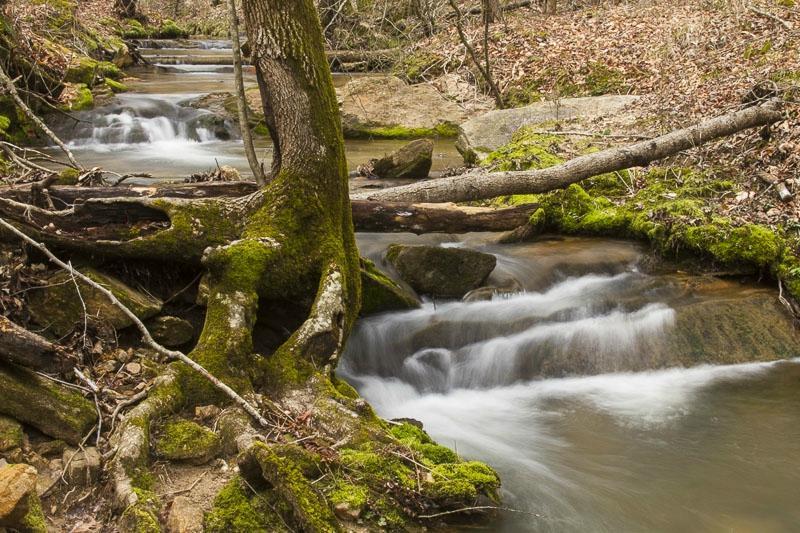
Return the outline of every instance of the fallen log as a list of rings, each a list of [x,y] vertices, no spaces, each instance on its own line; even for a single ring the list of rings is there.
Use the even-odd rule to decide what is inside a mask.
[[[578,157],[559,165],[539,170],[496,172],[472,172],[453,177],[419,182],[408,185],[360,193],[351,196],[355,200],[364,200],[402,202],[462,202],[493,198],[506,195],[543,193],[569,185],[594,176],[633,167],[640,167],[716,139],[734,134],[746,129],[768,125],[781,120],[784,115],[778,110],[779,102],[770,102],[762,106],[747,108],[710,119],[690,127],[632,145],[610,149]]]
[[[53,186],[49,190],[50,197],[56,205],[73,208],[59,211],[50,211],[30,208],[26,205],[31,196],[31,186],[0,189],[0,213],[21,224],[34,223],[41,229],[53,224],[52,230],[82,235],[89,229],[93,229],[92,238],[120,239],[122,234],[130,234],[129,225],[154,223],[153,230],[162,229],[169,219],[160,211],[139,201],[140,199],[169,198],[187,199],[236,198],[255,192],[258,187],[252,182],[224,182],[222,183],[176,184],[151,187],[134,186],[100,187]],[[529,204],[502,209],[448,205],[419,204],[400,202],[377,202],[366,200],[355,200],[351,203],[356,231],[428,233],[432,232],[459,233],[483,231],[508,231],[523,225],[535,210],[537,205]]]
[[[0,316],[0,361],[6,362],[38,370],[48,371],[57,370],[63,371],[68,361],[66,353],[62,348],[50,342],[44,338],[17,325],[5,317]]]

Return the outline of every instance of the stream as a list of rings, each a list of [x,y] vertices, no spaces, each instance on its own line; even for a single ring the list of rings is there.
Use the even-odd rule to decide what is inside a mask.
[[[503,504],[525,513],[503,513],[492,531],[791,531],[800,525],[800,375],[798,335],[770,288],[680,274],[646,274],[639,267],[644,251],[633,243],[609,240],[570,239],[502,246],[493,244],[493,235],[357,235],[361,253],[394,274],[381,260],[387,245],[398,242],[470,247],[497,255],[499,264],[488,283],[520,288],[516,293],[471,303],[426,301],[421,309],[373,316],[358,322],[338,371],[386,418],[417,418],[434,438],[466,458],[485,461],[497,469],[503,482]],[[142,51],[155,65],[131,69],[130,92],[116,96],[108,105],[77,114],[84,122],[57,128],[83,163],[119,172],[148,172],[158,179],[180,178],[221,165],[230,165],[249,175],[241,139],[232,125],[209,127],[207,112],[182,105],[203,94],[233,90],[233,70],[225,64],[229,45],[223,41],[197,41],[186,43],[155,42]],[[346,141],[350,169],[403,145],[403,141]],[[436,141],[434,171],[462,163],[451,141]],[[258,147],[269,165],[269,148],[262,138]],[[336,75],[336,84],[346,83],[347,77]],[[245,83],[256,83],[251,72]]]

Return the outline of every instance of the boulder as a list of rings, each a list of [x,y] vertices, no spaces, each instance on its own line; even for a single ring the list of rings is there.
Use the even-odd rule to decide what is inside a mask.
[[[24,464],[14,464],[0,468],[0,531],[4,528],[27,532],[46,532],[46,524],[39,498],[36,492],[37,472],[32,466]]]
[[[432,159],[434,144],[430,139],[418,139],[407,144],[395,151],[379,159],[370,160],[371,173],[378,178],[387,179],[422,179],[428,177],[432,164]]]
[[[203,520],[204,514],[202,508],[193,502],[186,496],[177,496],[172,502],[166,523],[166,530],[170,533],[202,533],[203,529]]]
[[[174,420],[166,423],[161,434],[156,441],[155,450],[157,455],[161,458],[173,461],[184,461],[199,465],[205,464],[216,456],[220,451],[221,444],[219,436],[212,431],[194,422],[183,420]]]
[[[615,95],[569,98],[561,99],[557,107],[554,102],[548,101],[539,102],[524,107],[491,111],[466,121],[460,125],[456,146],[468,164],[478,163],[491,152],[509,143],[513,135],[520,127],[549,121],[582,118],[594,118],[617,113],[628,105],[638,100],[639,96]]]
[[[378,269],[371,260],[361,258],[362,297],[361,314],[363,316],[389,311],[419,308],[420,304],[415,295],[395,282]]]
[[[81,395],[48,379],[43,378],[31,371],[10,365],[0,364],[0,413],[37,428],[43,433],[76,446],[98,420],[95,405]]]
[[[409,85],[397,77],[381,75],[357,77],[353,78],[344,86],[337,89],[337,96],[339,100],[345,137],[353,138],[376,137],[386,137],[403,138],[436,135],[446,136],[455,135],[457,126],[468,117],[456,103],[443,97],[435,88],[428,84]]]
[[[68,272],[62,271],[49,277],[45,286],[30,291],[28,301],[30,314],[36,323],[49,329],[57,336],[63,336],[70,332],[77,323],[82,323],[84,316],[84,303],[90,316],[107,322],[117,330],[130,326],[133,322],[100,291],[72,277]],[[129,287],[117,279],[90,268],[85,268],[80,271],[91,279],[107,288],[140,319],[147,319],[159,313],[163,303],[154,297]],[[75,285],[80,288],[80,295]]]
[[[432,246],[416,245],[412,246],[395,244],[389,247],[386,258],[397,270],[402,279],[418,292],[432,296],[446,298],[460,298],[470,291],[482,285],[496,266],[496,256],[464,248],[447,248]]]
[[[22,427],[16,420],[4,416],[0,416],[0,453],[17,448],[22,446],[24,438]]]
[[[183,345],[191,341],[194,337],[195,333],[194,328],[190,322],[174,316],[159,316],[150,320],[146,323],[146,327],[151,334],[155,341],[166,347],[175,347]]]

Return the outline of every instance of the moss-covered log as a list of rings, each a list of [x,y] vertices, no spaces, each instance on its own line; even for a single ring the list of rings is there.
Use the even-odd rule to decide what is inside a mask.
[[[11,365],[0,363],[0,413],[4,414],[35,427],[46,434],[75,445],[83,439],[97,421],[97,415],[94,404],[76,392],[25,369]]]

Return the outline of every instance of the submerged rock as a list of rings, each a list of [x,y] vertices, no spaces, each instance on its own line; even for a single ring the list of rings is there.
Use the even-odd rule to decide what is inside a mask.
[[[430,139],[421,139],[410,142],[397,150],[379,159],[370,160],[371,171],[373,175],[383,179],[420,179],[428,177],[432,164],[432,159],[434,144]]]
[[[24,464],[16,464],[0,467],[0,530],[4,528],[27,532],[47,532],[45,519],[43,515],[39,498],[36,492],[37,472],[32,466]]]
[[[387,250],[387,259],[397,270],[403,280],[419,293],[446,298],[461,298],[468,292],[480,286],[496,267],[496,256],[464,248],[445,248],[433,246],[411,246],[394,244]]]
[[[83,321],[85,313],[95,319],[104,320],[118,330],[134,324],[129,317],[110,302],[106,295],[94,288],[72,277],[69,273],[61,271],[48,278],[46,286],[30,291],[28,300],[30,313],[36,323],[49,329],[56,335],[63,336],[70,332],[76,324]],[[90,268],[80,270],[86,276],[110,290],[118,299],[140,319],[146,319],[159,313],[163,304],[160,300],[129,287],[117,279]],[[81,289],[79,295],[76,285]]]
[[[554,120],[561,120],[577,118],[591,118],[618,113],[621,109],[637,100],[639,96],[607,95],[605,96],[570,98],[561,99],[558,106],[548,101],[540,102],[524,107],[492,111],[473,118],[460,125],[456,145],[467,163],[477,163],[491,152],[510,142],[514,133],[523,126]]]

